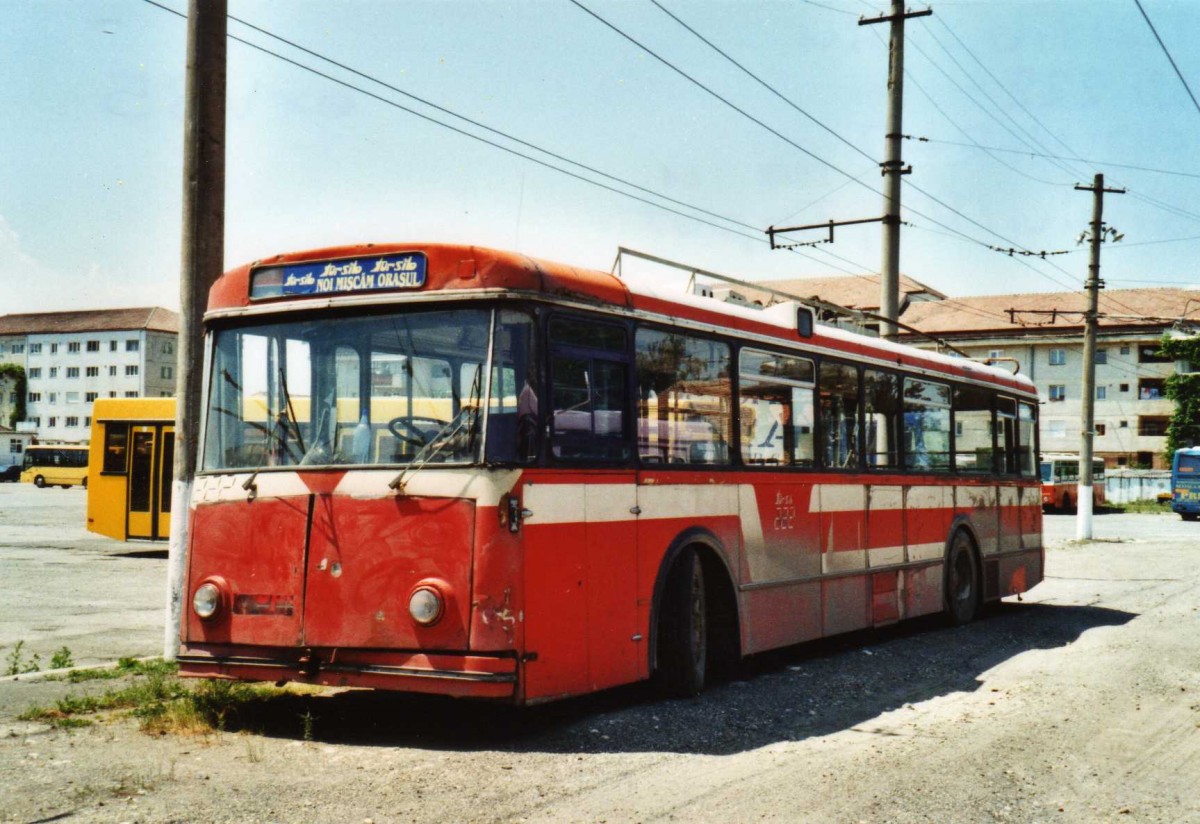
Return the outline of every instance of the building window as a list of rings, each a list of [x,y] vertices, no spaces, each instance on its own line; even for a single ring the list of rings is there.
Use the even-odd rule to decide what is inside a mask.
[[[41,379],[41,367],[32,367],[29,371],[29,379]]]
[[[1121,355],[1130,355],[1130,347],[1127,345],[1122,345],[1119,350]]]
[[[173,368],[169,366],[163,366],[161,369],[161,377],[164,379],[169,379],[173,378]]]
[[[18,439],[10,439],[9,446],[10,454],[21,454],[23,447],[22,441]]]
[[[1165,436],[1170,419],[1166,416],[1139,416],[1138,421],[1138,436]]]
[[[125,341],[125,351],[130,352],[135,352],[139,351],[139,341],[135,339],[131,339]]]
[[[1053,402],[1064,401],[1066,397],[1065,389],[1065,385],[1061,384],[1053,384],[1049,386],[1049,401]]]
[[[124,397],[129,398],[135,398],[139,397],[139,392],[135,390],[131,391],[127,391],[124,393]]]
[[[1138,360],[1139,363],[1173,363],[1172,359],[1161,354],[1158,349],[1158,343],[1152,344],[1139,345]]]
[[[1119,385],[1120,392],[1128,392],[1130,385],[1127,383],[1123,383]]]
[[[80,395],[79,392],[66,392],[65,395],[65,402],[70,403],[78,403],[80,399]]]
[[[95,366],[86,367],[86,377],[98,377],[99,372],[99,368]]]
[[[38,417],[34,417],[29,419],[32,424],[36,427],[41,427],[41,419],[39,415]]]
[[[66,367],[66,378],[79,378],[79,367]]]
[[[1000,358],[1004,357],[1004,349],[993,349],[988,351],[988,358],[991,359]]]
[[[1138,392],[1139,400],[1153,400],[1165,397],[1165,379],[1140,379],[1138,383],[1139,388]]]
[[[51,404],[57,404],[57,397],[58,397],[56,392],[49,392],[48,395],[48,402]]]
[[[100,342],[97,340],[88,340],[87,343],[86,351],[91,352],[100,352]]]
[[[125,365],[125,376],[137,376],[139,373],[139,368],[137,364]]]
[[[1105,400],[1107,393],[1107,386],[1098,386],[1096,389],[1096,400]]]
[[[162,346],[162,354],[173,354],[174,350],[173,341],[169,340],[164,340]]]
[[[57,426],[57,416],[52,416],[48,418],[48,422],[47,426],[50,428],[53,428]]]
[[[84,419],[84,424],[82,424],[86,427],[90,427],[91,426],[91,422],[92,420],[90,416],[86,416]]]
[[[58,350],[58,343],[50,343],[50,354],[56,354]]]
[[[85,402],[91,403],[95,401],[98,397],[98,393],[93,391],[85,393]]]
[[[67,416],[65,420],[65,427],[79,427],[79,420],[78,416]]]
[[[117,392],[115,391],[110,391],[109,390],[108,395],[109,398],[113,398],[117,397]]]
[[[21,343],[14,343],[11,348],[11,352],[14,354],[20,354],[24,353],[25,349],[25,345]]]
[[[173,397],[172,393],[168,391],[160,391],[160,397]]]
[[[49,378],[56,378],[58,374],[58,367],[49,367]]]
[[[1098,348],[1094,354],[1094,364],[1101,365],[1107,364],[1108,360],[1108,350],[1105,348]]]
[[[108,372],[109,376],[117,376],[117,365],[110,365],[108,368]]]
[[[80,342],[77,341],[73,342],[68,342],[68,353],[73,354],[78,354],[81,350],[81,346]]]
[[[1049,365],[1053,366],[1065,364],[1065,349],[1059,348],[1051,348],[1049,354]]]
[[[109,343],[109,352],[116,352],[118,349],[118,341],[112,339]]]
[[[1106,436],[1106,424],[1102,423],[1096,423],[1095,426],[1095,434],[1098,436]]]
[[[36,403],[40,402],[41,398],[41,392],[28,392],[28,403]]]
[[[29,354],[40,354],[42,350],[42,343],[30,343],[29,346]]]

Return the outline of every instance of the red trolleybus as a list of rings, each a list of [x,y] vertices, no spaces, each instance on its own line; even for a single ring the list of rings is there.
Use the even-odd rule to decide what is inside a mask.
[[[1036,393],[1028,379],[986,366],[811,324],[811,311],[786,302],[764,310],[633,286],[614,276],[471,246],[371,244],[273,257],[226,273],[212,288],[206,320],[209,362],[199,470],[192,496],[181,670],[184,675],[357,686],[536,703],[654,677],[673,695],[698,692],[714,664],[812,639],[940,611],[954,624],[970,620],[982,603],[1022,592],[1042,580],[1041,503],[1036,458]]]

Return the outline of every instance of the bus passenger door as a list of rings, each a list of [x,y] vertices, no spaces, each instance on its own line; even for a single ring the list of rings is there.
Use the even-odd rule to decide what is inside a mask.
[[[127,511],[127,537],[137,539],[153,539],[157,537],[158,498],[159,494],[158,481],[159,455],[156,447],[155,426],[131,425],[130,430],[130,457]]]
[[[170,535],[174,450],[175,443],[173,425],[157,430],[156,437],[158,445],[158,509],[155,519],[156,539],[165,539]]]

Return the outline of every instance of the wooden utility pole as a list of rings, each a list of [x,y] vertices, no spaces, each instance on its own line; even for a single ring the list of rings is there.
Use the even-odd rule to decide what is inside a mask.
[[[1091,540],[1093,533],[1093,452],[1095,389],[1095,357],[1098,321],[1098,294],[1103,285],[1100,276],[1100,249],[1104,239],[1103,214],[1103,193],[1123,193],[1125,189],[1105,189],[1103,174],[1096,174],[1092,187],[1076,185],[1074,189],[1094,192],[1091,227],[1089,273],[1086,284],[1088,307],[1084,317],[1085,333],[1083,353],[1084,367],[1082,391],[1082,415],[1079,483],[1077,489],[1077,513],[1076,536],[1078,540]]]
[[[189,0],[185,100],[182,235],[180,290],[181,307],[176,370],[177,389],[171,510],[172,518],[168,555],[167,613],[164,637],[164,659],[173,660],[178,653],[183,610],[185,557],[188,542],[191,492],[198,446],[204,358],[202,319],[209,289],[224,268],[224,240],[227,0]]]
[[[885,159],[881,165],[885,180],[882,254],[881,269],[881,314],[885,319],[881,323],[880,334],[884,339],[897,340],[896,322],[899,312],[899,264],[900,244],[901,176],[911,172],[911,167],[905,169],[901,156],[903,125],[904,25],[906,18],[932,15],[932,9],[905,13],[903,0],[891,0],[891,14],[869,19],[859,19],[859,26],[890,21],[887,127],[885,142]]]

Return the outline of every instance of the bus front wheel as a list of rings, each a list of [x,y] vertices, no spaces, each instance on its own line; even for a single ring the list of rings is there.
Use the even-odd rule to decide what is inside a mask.
[[[977,612],[981,600],[980,596],[978,566],[973,540],[965,529],[958,529],[952,538],[947,553],[945,579],[945,614],[948,621],[952,626],[962,625],[972,620]]]
[[[1187,521],[1195,521],[1200,518],[1200,514],[1194,513],[1180,513],[1182,520]]]
[[[39,475],[34,478],[34,485],[38,488],[43,488],[46,486],[44,476]]]
[[[694,548],[687,548],[682,551],[673,563],[663,595],[659,620],[656,677],[661,690],[671,697],[691,697],[699,693],[704,687],[706,676],[707,638],[707,609],[703,565]]]

